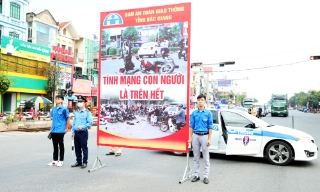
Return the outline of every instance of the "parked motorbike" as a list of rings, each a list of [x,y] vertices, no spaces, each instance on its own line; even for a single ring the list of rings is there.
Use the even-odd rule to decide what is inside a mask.
[[[172,132],[176,132],[178,131],[176,122],[176,118],[173,116],[166,116],[165,118],[164,116],[160,129],[161,131],[166,132],[168,130],[170,130]]]

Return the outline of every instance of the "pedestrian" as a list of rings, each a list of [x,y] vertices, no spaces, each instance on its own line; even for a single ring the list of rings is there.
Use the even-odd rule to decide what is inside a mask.
[[[252,105],[251,114],[252,116],[257,117],[258,113],[257,115],[258,111],[257,113],[257,109],[255,105],[255,104]]]
[[[87,145],[88,137],[88,128],[93,124],[92,120],[92,116],[91,113],[86,110],[85,105],[87,101],[83,96],[79,95],[77,98],[78,103],[77,104],[78,109],[76,111],[74,116],[72,130],[72,134],[71,139],[74,140],[75,151],[76,155],[76,163],[70,167],[76,167],[81,166],[82,169],[87,167],[88,155],[88,149]],[[83,157],[82,159],[82,155],[83,153]]]
[[[120,156],[122,151],[122,147],[110,147],[110,150],[108,154],[105,155],[115,155],[116,157]]]
[[[263,117],[262,116],[262,108],[260,107],[259,106],[258,113],[259,118]]]
[[[50,116],[52,119],[52,126],[48,137],[52,139],[53,147],[53,161],[46,165],[53,166],[55,165],[59,167],[63,166],[65,148],[64,147],[64,136],[68,130],[70,121],[68,109],[62,105],[64,98],[62,95],[56,95],[55,100],[56,106],[52,108],[51,113],[50,111]]]
[[[179,104],[178,107],[178,112],[174,115],[176,118],[176,122],[178,132],[185,124],[186,124],[185,111],[183,108],[183,104]]]
[[[190,117],[189,139],[188,141],[189,145],[192,143],[194,158],[193,157],[195,169],[194,176],[191,182],[196,182],[200,180],[199,174],[200,168],[200,149],[202,149],[202,153],[204,161],[204,172],[203,174],[204,178],[203,182],[207,184],[209,183],[208,176],[209,176],[210,164],[209,146],[211,145],[211,139],[213,123],[212,113],[204,107],[206,102],[206,97],[203,95],[198,95],[197,100],[198,109],[194,110]]]

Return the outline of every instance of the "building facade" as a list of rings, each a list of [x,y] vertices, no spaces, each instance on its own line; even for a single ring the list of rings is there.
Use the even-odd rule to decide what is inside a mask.
[[[48,10],[45,10],[41,12],[36,14],[32,12],[26,14],[26,18],[28,29],[28,36],[27,41],[32,43],[51,48],[56,45],[57,41],[57,37],[59,28],[59,24],[58,23],[51,14]]]
[[[27,37],[27,31],[26,14],[28,6],[29,1],[27,0],[14,0],[16,1],[8,0],[1,0],[0,3],[0,34],[6,36],[21,40],[26,41]]]
[[[41,105],[38,103],[27,103],[27,100],[34,96],[38,96],[46,94],[46,87],[48,80],[46,76],[46,70],[50,65],[50,48],[34,44],[24,41],[10,37],[2,36],[1,47],[1,67],[2,67],[0,72],[5,74],[12,80],[13,84],[7,91],[3,96],[2,103],[0,101],[0,108],[1,112],[13,112],[20,106],[23,110],[27,111],[33,106],[37,111]]]

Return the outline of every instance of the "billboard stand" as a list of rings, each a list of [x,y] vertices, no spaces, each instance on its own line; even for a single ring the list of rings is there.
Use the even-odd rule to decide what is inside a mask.
[[[98,156],[99,154],[99,145],[97,151],[97,156],[93,165],[93,168],[89,170],[88,171],[88,172],[92,172],[102,168],[107,166],[105,165],[107,164],[102,164],[101,161]]]
[[[191,179],[194,175],[192,172],[192,168],[191,170],[189,162],[189,155],[190,157],[189,152],[188,150],[187,157],[187,164],[182,180],[179,181],[179,184],[181,184]]]

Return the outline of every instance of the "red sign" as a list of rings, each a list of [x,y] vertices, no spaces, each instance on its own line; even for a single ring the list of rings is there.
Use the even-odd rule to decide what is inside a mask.
[[[98,94],[98,88],[96,87],[92,87],[91,92],[92,97],[93,96],[97,96]]]
[[[97,106],[92,106],[92,113],[95,117],[96,116],[97,110]]]
[[[72,100],[68,101],[68,108],[72,108],[72,101],[70,101]]]
[[[78,79],[73,79],[73,82],[72,91],[74,91],[74,95],[91,96],[91,88],[92,82],[90,80]]]
[[[189,122],[190,94],[190,49],[188,49],[188,57],[187,61],[181,60],[183,68],[172,67],[172,71],[160,73],[158,68],[153,70],[156,75],[139,73],[132,75],[127,75],[120,72],[116,72],[108,66],[115,64],[113,60],[106,60],[102,63],[103,57],[99,61],[99,67],[100,71],[99,76],[98,107],[107,100],[111,101],[122,110],[133,107],[139,107],[143,102],[146,107],[153,107],[155,102],[164,105],[166,101],[165,98],[170,98],[176,102],[180,102],[187,105],[186,116],[186,122]],[[160,34],[167,33],[171,29],[180,30],[179,33],[172,34],[172,39],[160,39],[160,41],[169,41],[169,46],[172,40],[182,41],[186,37],[190,48],[191,3],[182,3],[169,5],[144,8],[106,12],[100,14],[100,37],[101,42],[106,42],[115,37],[108,36],[108,40],[103,34],[106,33],[112,34],[121,31],[122,36],[121,41],[125,41],[136,42],[133,33],[146,41],[150,40],[147,35],[149,31],[153,33],[156,28]],[[97,145],[106,146],[114,146],[166,151],[187,152],[188,146],[189,123],[180,129],[168,122],[166,123],[157,121],[156,118],[152,118],[151,122],[162,123],[160,129],[147,123],[147,117],[142,117],[140,121],[133,121],[127,124],[116,123],[106,125],[102,125],[98,124],[97,139]],[[140,64],[153,61],[148,58],[143,57]],[[179,64],[170,63],[174,66]],[[187,30],[182,28],[187,26]],[[184,37],[180,37],[183,32]]]
[[[87,103],[87,105],[91,105],[92,101],[92,98],[88,96],[86,97],[85,97],[87,101],[86,105]]]
[[[61,47],[56,46],[52,46],[52,51],[54,52],[51,52],[51,59],[54,60],[58,59],[59,57],[59,61],[67,62],[70,63],[74,63],[74,58],[70,55],[72,55],[71,50],[65,49]]]

